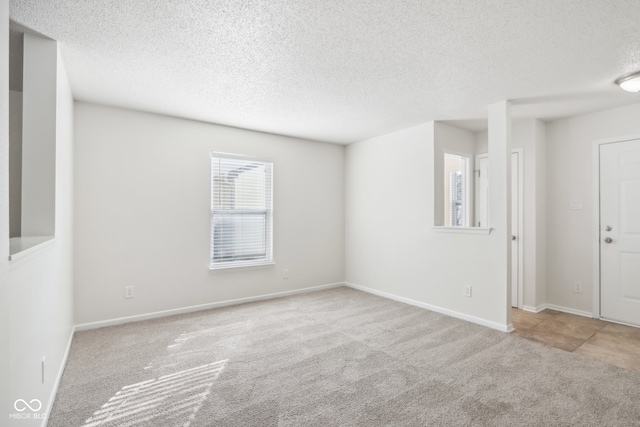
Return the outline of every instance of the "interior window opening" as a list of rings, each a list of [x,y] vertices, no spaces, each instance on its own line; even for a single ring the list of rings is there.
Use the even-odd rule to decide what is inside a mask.
[[[468,184],[469,176],[468,169],[469,159],[464,156],[448,153],[444,153],[444,204],[445,210],[444,214],[445,226],[450,227],[469,227],[469,222]]]

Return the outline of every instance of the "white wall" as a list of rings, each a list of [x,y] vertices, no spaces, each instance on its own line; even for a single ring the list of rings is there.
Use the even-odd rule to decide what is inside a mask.
[[[57,61],[53,63],[57,94],[53,108],[47,113],[55,119],[55,189],[56,199],[55,203],[56,233],[54,242],[26,257],[15,259],[9,263],[9,280],[8,299],[10,303],[10,323],[9,338],[11,371],[9,377],[11,406],[16,399],[39,399],[43,405],[40,413],[44,413],[52,403],[57,380],[63,365],[73,325],[73,280],[72,273],[73,249],[72,245],[73,201],[73,102],[65,71],[58,52]],[[32,418],[28,420],[9,420],[16,426],[40,425],[41,421]],[[45,369],[45,382],[41,382],[41,359],[46,356]],[[11,408],[9,413],[16,412]]]
[[[592,272],[592,223],[593,219],[592,204],[592,141],[601,139],[640,134],[640,104],[635,104],[630,106],[564,119],[547,123],[547,188],[547,216],[546,249],[547,277],[546,298],[548,303],[590,313],[592,312],[593,277]],[[569,198],[582,199],[582,210],[569,210]],[[573,293],[573,284],[576,280],[583,283],[583,293]]]
[[[523,234],[524,244],[524,281],[523,285],[524,293],[523,303],[525,307],[532,309],[546,303],[545,294],[545,245],[544,240],[546,215],[545,208],[545,123],[535,119],[520,119],[512,121],[512,148],[522,148],[523,152],[524,210],[523,214],[524,226]],[[475,138],[478,154],[488,152],[488,131],[475,131]]]
[[[76,103],[75,114],[76,215],[75,300],[76,323],[81,324],[336,283],[344,281],[344,147],[198,122],[83,103]],[[270,158],[274,161],[274,266],[209,271],[210,231],[210,151],[215,151]],[[135,298],[124,299],[124,286],[135,286]],[[283,269],[289,269],[289,279],[283,279]]]
[[[55,163],[56,129],[56,75],[57,45],[55,41],[30,34],[24,34],[23,91],[22,140],[22,175],[21,220],[22,236],[52,236],[55,232]]]
[[[0,413],[5,417],[13,409],[10,400],[9,383],[5,379],[10,377],[10,350],[11,346],[9,328],[10,321],[9,312],[10,305],[8,297],[9,293],[8,267],[9,247],[9,185],[8,181],[9,149],[8,119],[9,115],[9,74],[8,70],[9,48],[9,11],[8,2],[0,2],[0,377],[4,380],[0,381]]]
[[[491,188],[489,192],[489,217],[488,221],[492,237],[487,246],[488,255],[479,258],[483,265],[491,266],[493,270],[484,278],[492,281],[492,285],[489,289],[494,299],[493,304],[493,315],[503,319],[511,328],[511,317],[512,261],[511,238],[512,234],[511,225],[511,196],[512,132],[511,105],[507,100],[487,105],[488,117],[488,175]]]
[[[22,190],[22,133],[22,92],[10,91],[9,131],[10,149],[10,153],[9,157],[10,161],[9,168],[10,200],[9,204],[10,210],[10,237],[17,237],[21,236],[21,208],[22,198],[21,194]]]
[[[537,206],[539,200],[537,199],[540,182],[545,177],[538,174],[537,169],[539,163],[544,163],[544,158],[538,157],[539,144],[544,144],[544,137],[539,132],[541,123],[534,119],[513,121],[512,148],[522,148],[523,158],[523,187],[524,191],[523,198],[524,204],[523,221],[523,236],[518,236],[523,239],[524,252],[522,269],[524,281],[523,288],[524,292],[523,299],[523,306],[532,309],[544,303],[538,290],[540,282],[544,283],[544,277],[539,277],[538,260],[538,242],[539,236],[538,229],[544,228],[544,212],[540,218]],[[514,230],[513,235],[518,234]]]
[[[536,120],[534,129],[535,139],[534,143],[535,165],[529,166],[535,170],[535,202],[531,201],[525,186],[525,219],[531,209],[536,211],[535,223],[535,261],[528,257],[525,249],[525,274],[527,266],[533,266],[536,270],[535,277],[525,276],[525,280],[534,280],[535,294],[532,298],[530,285],[525,292],[525,304],[536,308],[547,302],[546,290],[547,284],[546,254],[547,248],[546,238],[547,222],[547,200],[546,195],[547,175],[546,171],[547,165],[546,149],[547,145],[546,126],[543,122]],[[525,178],[527,173],[525,168]]]
[[[534,119],[514,121],[513,130],[513,148],[522,148],[523,152],[524,210],[523,215],[524,263],[522,267],[524,271],[524,286],[523,305],[529,309],[533,309],[545,303],[544,294],[545,275],[544,270],[544,233],[546,213],[539,205],[544,206],[544,193],[540,191],[545,187],[544,163],[545,165],[544,150],[545,143],[544,134],[544,124]]]
[[[349,145],[346,151],[346,281],[377,292],[382,292],[454,312],[497,328],[507,325],[507,289],[505,264],[507,243],[504,223],[493,224],[501,231],[486,235],[452,234],[434,232],[434,122],[425,124]],[[465,283],[473,286],[473,296],[469,298],[462,296]],[[463,269],[457,260],[464,260]]]
[[[488,153],[488,131],[489,130],[485,129],[480,131],[474,132],[475,150],[475,154],[484,154]],[[516,144],[516,141],[512,141],[512,144]],[[516,125],[514,122],[514,128]]]

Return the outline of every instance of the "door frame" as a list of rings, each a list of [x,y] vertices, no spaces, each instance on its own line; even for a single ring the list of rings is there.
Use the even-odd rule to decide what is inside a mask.
[[[592,316],[597,319],[601,318],[601,285],[600,252],[600,149],[601,145],[625,142],[640,139],[640,134],[631,135],[592,141],[592,211],[593,215],[592,232],[592,252],[593,266],[592,270],[593,280],[592,284],[593,292],[593,309]]]
[[[510,154],[517,153],[518,155],[518,229],[515,235],[517,236],[518,252],[518,289],[517,308],[522,309],[524,302],[524,149],[521,147],[517,148],[513,148]],[[512,230],[512,235],[514,234]]]

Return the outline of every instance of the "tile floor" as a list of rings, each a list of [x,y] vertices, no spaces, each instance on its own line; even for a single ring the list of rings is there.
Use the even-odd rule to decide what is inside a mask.
[[[577,353],[602,362],[632,370],[640,371],[640,328],[632,327],[590,318],[569,314],[547,309],[539,313],[532,313],[512,308],[512,322],[515,329],[514,333],[525,338],[568,351]]]

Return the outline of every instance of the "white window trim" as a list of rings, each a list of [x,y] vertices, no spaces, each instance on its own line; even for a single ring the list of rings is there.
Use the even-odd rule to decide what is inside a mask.
[[[459,227],[437,226],[433,226],[432,229],[436,232],[448,233],[471,234],[482,234],[487,235],[491,233],[492,228],[478,227]]]
[[[221,152],[211,152],[211,161],[215,158],[221,158],[243,160],[270,164],[269,201],[269,206],[265,211],[267,222],[267,232],[265,254],[265,258],[247,260],[219,262],[214,262],[213,257],[213,231],[211,227],[213,227],[214,210],[212,201],[210,204],[210,242],[209,269],[216,270],[255,267],[274,265],[273,256],[273,180],[273,165],[274,163],[272,159]],[[213,177],[211,174],[210,179],[210,196],[213,197]],[[211,162],[209,167],[213,169]]]
[[[464,200],[463,198],[464,208],[464,226],[435,226],[433,227],[456,228],[464,229],[469,228],[476,228],[469,225],[472,213],[471,208],[471,197],[472,191],[470,186],[471,184],[471,176],[472,170],[471,161],[474,155],[472,154],[466,153],[445,148],[443,151],[443,169],[444,167],[444,160],[447,154],[448,155],[460,157],[465,159],[465,170],[463,184]],[[447,219],[443,218],[446,224]],[[443,180],[448,178],[443,176]],[[446,201],[442,202],[446,204]]]

